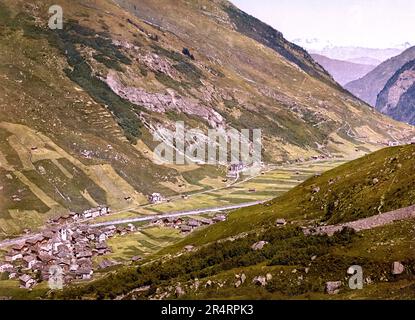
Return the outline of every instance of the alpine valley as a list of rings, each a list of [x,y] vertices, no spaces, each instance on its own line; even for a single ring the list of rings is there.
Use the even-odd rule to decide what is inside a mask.
[[[414,163],[413,126],[397,120],[413,123],[414,115],[403,111],[412,97],[413,81],[401,90],[408,74],[412,76],[413,62],[402,67],[379,94],[376,109],[353,94],[342,87],[305,49],[286,40],[283,34],[224,0],[0,0],[0,297],[11,299],[379,299],[415,299],[415,223]],[[262,167],[257,176],[244,176],[239,168],[193,162],[184,165],[158,163],[153,150],[162,141],[168,142],[177,122],[184,122],[187,128],[228,132],[245,129],[262,129]],[[364,274],[362,291],[348,288],[349,268],[354,265],[362,266]],[[60,6],[63,10],[63,29],[50,29],[50,6]],[[360,75],[377,73],[378,67],[349,62]],[[62,286],[51,287],[53,267],[61,271]],[[381,113],[387,108],[405,115],[394,119]],[[205,143],[216,144],[204,135]],[[342,84],[351,80],[348,74]]]

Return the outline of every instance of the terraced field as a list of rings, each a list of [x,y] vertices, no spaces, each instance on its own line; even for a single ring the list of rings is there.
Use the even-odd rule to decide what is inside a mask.
[[[111,248],[114,251],[103,258],[108,259],[113,259],[120,262],[126,262],[131,261],[131,258],[135,256],[145,257],[158,251],[162,248],[183,238],[183,237],[178,230],[170,228],[152,227],[146,227],[134,233],[122,236],[117,236],[109,240],[108,244]]]
[[[317,173],[321,173],[344,163],[344,160],[332,160],[328,161],[319,161],[287,165],[272,168],[268,171],[252,179],[240,181],[229,186],[219,187],[215,189],[189,194],[189,199],[174,198],[172,202],[152,205],[146,205],[105,217],[98,218],[95,222],[104,222],[118,219],[131,218],[147,214],[164,213],[179,211],[195,210],[205,208],[211,208],[235,204],[265,200],[277,197],[291,189]]]

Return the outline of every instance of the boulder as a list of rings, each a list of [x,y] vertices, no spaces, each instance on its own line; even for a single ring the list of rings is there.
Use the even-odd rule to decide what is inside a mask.
[[[251,246],[252,249],[256,251],[258,250],[262,250],[265,245],[269,243],[265,241],[260,241],[256,243]]]
[[[266,281],[271,281],[273,277],[272,274],[268,273],[267,273],[266,277]]]
[[[313,193],[319,193],[321,189],[319,188],[321,187],[314,187],[312,190]]]
[[[392,274],[395,275],[399,275],[403,273],[405,269],[405,268],[402,263],[398,262],[394,262],[392,265]]]
[[[185,293],[185,291],[181,288],[183,287],[177,286],[175,290],[176,296],[179,297],[184,295]]]
[[[340,281],[337,281],[333,282],[326,282],[325,289],[326,293],[331,294],[338,294],[340,289],[342,285],[342,282]]]
[[[195,247],[191,245],[188,245],[183,248],[188,252],[190,252],[194,250],[195,248]]]
[[[246,280],[246,275],[243,273],[242,272],[240,279],[242,283],[243,284]]]
[[[283,226],[287,224],[286,220],[284,219],[277,219],[276,222],[276,226]]]
[[[266,277],[262,276],[258,276],[253,279],[252,283],[259,286],[265,286],[267,282]]]

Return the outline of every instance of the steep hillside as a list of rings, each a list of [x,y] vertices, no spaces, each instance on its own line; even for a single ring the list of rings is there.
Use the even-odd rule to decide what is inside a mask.
[[[381,64],[365,76],[360,79],[351,82],[345,85],[345,88],[359,98],[375,107],[378,94],[382,91],[389,79],[408,62],[415,59],[415,47],[411,47],[399,55],[389,59]]]
[[[376,104],[376,108],[383,113],[388,115],[397,120],[412,124],[415,124],[415,59],[407,63],[392,76],[378,96]]]
[[[274,222],[278,218],[285,218],[291,220],[321,222],[325,224],[337,224],[373,216],[382,213],[413,205],[415,201],[415,193],[411,187],[415,179],[415,175],[411,173],[414,168],[412,159],[415,154],[415,146],[410,145],[402,147],[386,148],[357,160],[348,163],[310,179],[299,186],[266,204],[239,210],[231,214],[227,221],[195,234],[185,239],[185,244],[203,244],[252,230],[259,229]]]
[[[233,212],[228,220],[195,233],[176,246],[165,249],[163,258],[153,263],[145,263],[137,268],[129,268],[86,286],[68,288],[62,295],[67,298],[90,297],[157,298],[259,298],[328,298],[324,293],[325,283],[329,281],[341,281],[341,294],[336,298],[414,298],[413,290],[415,278],[414,219],[404,220],[356,233],[346,229],[329,237],[325,235],[305,235],[303,229],[322,225],[353,221],[415,204],[415,194],[412,187],[415,180],[413,157],[415,153],[415,145],[384,149],[310,179],[286,194],[266,204]],[[364,289],[352,292],[347,286],[347,269],[353,265],[362,266],[364,273]],[[392,274],[392,262],[400,262],[405,268],[403,273]],[[186,245],[194,246],[193,252],[185,253],[181,250]],[[276,219],[286,219],[287,225],[276,224]],[[176,289],[179,285],[185,296],[177,295]],[[262,247],[251,247],[263,240]],[[145,286],[150,286],[143,290],[130,291]],[[246,281],[239,281],[243,273]],[[254,278],[259,276],[264,277],[259,281]]]
[[[344,85],[354,80],[358,79],[362,77],[374,69],[376,67],[373,65],[359,64],[346,61],[331,59],[327,57],[321,55],[315,54],[310,54],[314,59],[328,71],[339,84]]]
[[[375,149],[393,136],[399,139],[410,134],[410,127],[396,122],[377,113],[341,89],[321,67],[302,49],[286,41],[279,32],[240,11],[226,1],[144,0],[140,1],[80,0],[4,1],[0,2],[0,173],[0,230],[2,236],[19,233],[26,227],[40,227],[50,216],[62,214],[68,210],[81,210],[104,203],[116,210],[134,208],[147,202],[147,194],[160,191],[165,196],[178,194],[179,185],[203,191],[213,186],[200,181],[199,177],[223,177],[227,172],[225,167],[160,165],[154,163],[152,151],[157,144],[152,138],[157,127],[173,129],[176,121],[184,121],[190,128],[263,129],[263,158],[265,162],[277,162],[322,155],[356,156]],[[53,4],[61,5],[64,12],[64,30],[48,29],[48,9]]]

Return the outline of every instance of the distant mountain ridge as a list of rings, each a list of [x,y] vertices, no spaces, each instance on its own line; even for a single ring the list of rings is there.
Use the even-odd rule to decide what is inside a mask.
[[[354,80],[358,79],[362,77],[371,71],[377,66],[371,65],[354,63],[347,61],[337,60],[328,58],[328,57],[316,54],[310,54],[314,59],[328,71],[339,84],[344,85]]]
[[[387,48],[373,48],[354,46],[346,46],[336,45],[330,42],[315,38],[313,39],[294,39],[293,42],[307,50],[310,53],[322,55],[332,59],[355,62],[354,59],[370,59],[382,62],[388,59],[398,55],[412,46],[409,42],[401,44],[390,46]]]
[[[377,95],[382,91],[389,79],[401,68],[407,63],[415,58],[415,47],[411,47],[399,55],[392,58],[384,62],[378,66],[376,68],[360,79],[356,80],[345,85],[345,88],[358,97],[373,106],[376,106]]]

